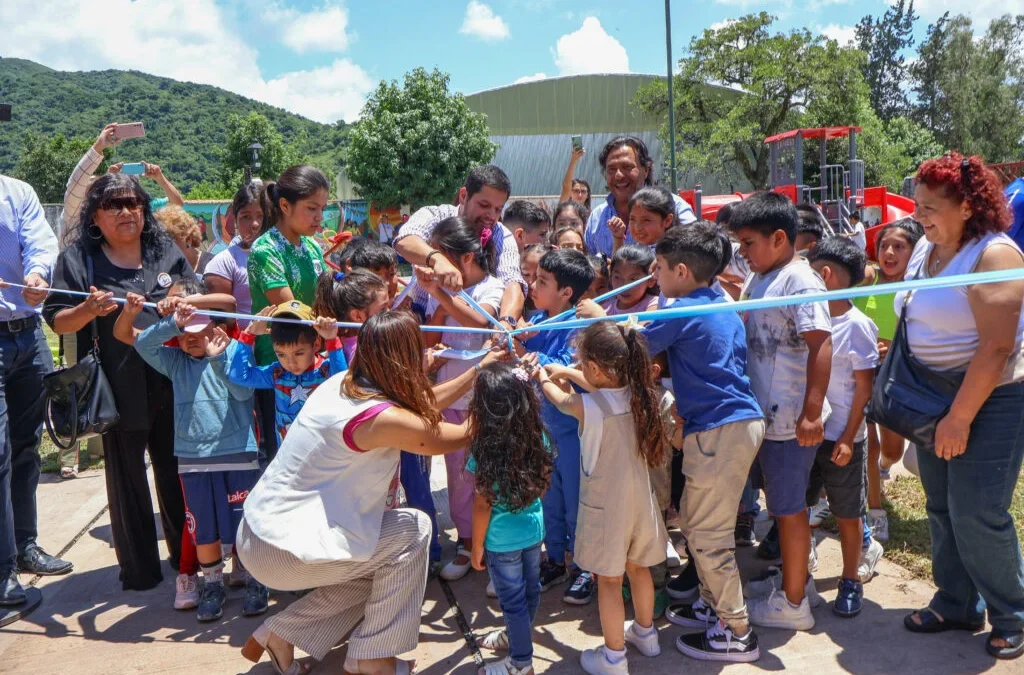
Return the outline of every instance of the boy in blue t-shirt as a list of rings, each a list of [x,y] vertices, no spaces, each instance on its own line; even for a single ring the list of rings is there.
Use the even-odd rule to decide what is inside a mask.
[[[569,577],[568,565],[574,549],[579,496],[581,452],[578,423],[573,417],[560,412],[542,396],[541,416],[557,448],[550,488],[543,498],[546,558],[541,565],[541,589],[546,590]],[[556,249],[545,254],[540,260],[536,278],[530,286],[530,296],[539,312],[532,317],[534,323],[573,308],[594,280],[595,272],[584,254],[572,249]],[[523,342],[516,341],[517,357],[535,351],[541,366],[554,365],[567,366],[576,358],[571,343],[574,331],[566,330],[538,331]],[[593,597],[595,582],[591,573],[575,569],[575,577],[563,599],[570,604],[587,604]]]

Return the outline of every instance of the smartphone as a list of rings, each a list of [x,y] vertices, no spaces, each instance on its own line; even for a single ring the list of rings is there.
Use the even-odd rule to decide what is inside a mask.
[[[582,139],[582,135],[574,135],[571,137],[572,145],[574,150],[579,150],[583,148]]]
[[[145,167],[143,163],[139,162],[137,163],[126,163],[121,166],[121,173],[129,175],[143,175],[145,172]]]
[[[12,104],[0,104],[0,122],[6,122],[11,121],[12,117]]]
[[[121,123],[117,124],[114,134],[116,140],[131,138],[141,138],[146,136],[145,129],[142,122],[135,122],[131,123]]]

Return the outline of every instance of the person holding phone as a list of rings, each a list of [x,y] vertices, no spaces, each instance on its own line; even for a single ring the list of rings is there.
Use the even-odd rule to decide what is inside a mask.
[[[591,210],[591,191],[589,183],[584,180],[575,178],[576,167],[586,152],[582,144],[582,136],[572,136],[572,153],[563,179],[559,203],[571,200]]]

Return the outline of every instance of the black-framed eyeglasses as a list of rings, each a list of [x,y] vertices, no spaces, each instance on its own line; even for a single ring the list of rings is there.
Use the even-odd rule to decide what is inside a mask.
[[[133,197],[124,197],[120,198],[113,198],[103,201],[100,205],[100,209],[117,213],[125,209],[132,211],[140,210],[142,207],[138,200]]]

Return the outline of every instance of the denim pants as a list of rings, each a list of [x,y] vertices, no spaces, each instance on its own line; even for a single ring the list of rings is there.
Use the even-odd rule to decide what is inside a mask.
[[[402,451],[400,462],[400,480],[405,493],[408,507],[422,511],[429,516],[432,528],[430,541],[429,558],[430,562],[437,562],[441,560],[442,549],[439,539],[439,532],[435,508],[430,487],[429,468],[430,457],[415,454]]]
[[[1008,511],[1024,457],[1024,382],[997,387],[983,405],[972,424],[965,453],[948,461],[937,457],[932,448],[918,450],[920,475],[925,491],[932,550],[934,582],[938,589],[928,605],[946,619],[973,622],[982,622],[987,607],[989,621],[996,630],[1013,631],[1024,629],[1024,562],[1012,518]]]
[[[581,453],[579,436],[575,433],[569,433],[553,438],[558,449],[558,454],[555,460],[549,488],[542,498],[544,523],[546,534],[544,543],[548,557],[557,564],[563,564],[566,551],[573,552],[574,548],[579,501]]]
[[[532,663],[533,650],[532,639],[532,626],[539,606],[541,545],[539,543],[527,549],[499,553],[487,551],[486,556],[490,578],[494,585],[504,617],[509,640],[509,655],[515,668],[525,668]]]
[[[40,473],[39,445],[41,438],[45,400],[41,377],[53,371],[53,358],[40,325],[14,334],[0,330],[0,576],[1,584],[15,565],[17,555],[35,543],[37,535],[36,491]]]

